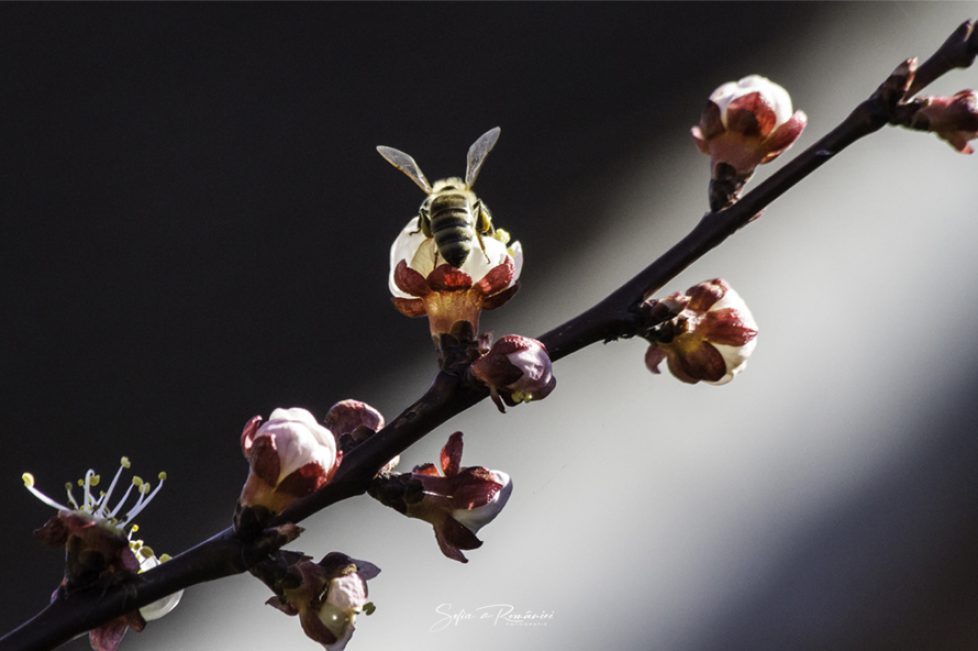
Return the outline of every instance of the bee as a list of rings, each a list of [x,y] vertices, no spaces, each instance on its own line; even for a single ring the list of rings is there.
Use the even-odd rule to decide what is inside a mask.
[[[382,157],[407,176],[427,194],[419,209],[419,228],[425,236],[434,238],[438,253],[453,267],[459,268],[466,262],[475,241],[485,255],[485,248],[482,238],[494,234],[490,212],[484,202],[476,196],[472,189],[486,158],[497,142],[501,129],[497,127],[486,132],[475,141],[468,150],[466,171],[464,180],[454,177],[439,180],[431,185],[414,159],[409,155],[391,147],[381,146],[376,147]]]

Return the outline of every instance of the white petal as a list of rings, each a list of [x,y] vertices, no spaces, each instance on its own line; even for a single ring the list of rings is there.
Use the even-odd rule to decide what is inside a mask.
[[[256,437],[266,435],[275,437],[276,448],[280,464],[279,481],[308,463],[315,462],[327,470],[334,465],[336,457],[336,444],[334,435],[325,427],[318,423],[310,412],[302,408],[279,409],[273,411],[269,420],[259,428]]]
[[[330,583],[325,601],[344,611],[352,611],[359,612],[367,602],[366,585],[362,578],[356,572],[335,578]]]
[[[487,504],[470,510],[466,509],[457,509],[453,512],[451,517],[474,533],[493,520],[507,503],[512,491],[512,481],[508,474],[497,470],[492,470],[493,478],[503,486]]]
[[[173,610],[179,603],[183,595],[183,589],[168,596],[147,605],[139,609],[140,613],[145,620],[152,621],[161,618]],[[139,555],[140,561],[140,570],[144,571],[161,564],[155,555],[146,557]]]
[[[471,277],[474,283],[482,279],[487,273],[510,257],[506,245],[492,237],[482,237],[484,249],[480,248],[478,241],[474,242],[470,253],[460,269]]]
[[[509,246],[513,258],[514,270],[513,280],[511,281],[510,286],[516,283],[520,277],[523,265],[523,250],[520,242],[516,241]]]
[[[744,95],[754,92],[759,92],[772,106],[776,115],[776,128],[790,119],[793,113],[791,99],[789,93],[781,86],[764,77],[755,74],[743,78],[736,82],[728,82],[720,86],[711,94],[710,99],[720,107],[722,124],[727,125],[726,110],[732,101]]]
[[[756,346],[757,339],[756,337],[742,346],[734,346],[719,344],[712,344],[720,353],[723,358],[728,372],[719,380],[714,382],[709,382],[710,384],[719,385],[725,384],[731,381],[735,375],[745,369],[749,358]]]
[[[423,235],[418,226],[418,217],[414,217],[402,230],[391,246],[390,255],[389,290],[393,296],[408,299],[416,298],[397,287],[394,278],[394,271],[401,260],[406,261],[409,267],[426,277],[434,270],[436,260],[443,265],[445,260],[437,255],[437,247],[433,239]],[[509,247],[491,236],[483,236],[482,241],[483,248],[479,246],[478,241],[473,241],[470,253],[459,269],[469,275],[474,283],[479,281],[493,268],[509,259],[513,262],[515,272],[511,287],[519,277],[523,264],[523,254],[520,242],[515,242]],[[512,248],[514,254],[510,255],[508,248]]]
[[[398,289],[394,281],[394,271],[398,263],[403,260],[407,261],[410,267],[420,246],[428,239],[420,231],[418,225],[419,217],[413,217],[400,233],[391,246],[390,257],[389,290],[393,296],[403,298],[416,298]],[[422,275],[427,276],[431,269],[421,271]]]

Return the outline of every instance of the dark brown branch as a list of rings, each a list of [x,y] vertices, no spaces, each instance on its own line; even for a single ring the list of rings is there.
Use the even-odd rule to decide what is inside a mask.
[[[921,66],[909,91],[898,70],[867,100],[861,103],[842,123],[730,207],[706,214],[687,236],[594,307],[539,337],[555,361],[591,344],[635,335],[640,324],[636,309],[639,303],[756,217],[767,206],[850,144],[890,123],[898,123],[895,104],[953,68],[970,66],[978,49],[978,31],[967,21]],[[0,639],[0,650],[21,651],[52,648],[115,617],[152,602],[182,588],[246,571],[286,541],[272,532],[254,541],[244,541],[228,528],[159,567],[140,576],[138,583],[108,593],[82,592],[55,601],[30,620]],[[444,422],[484,399],[489,392],[459,375],[442,371],[425,394],[392,422],[348,454],[332,482],[318,492],[290,506],[273,524],[298,522],[339,501],[365,492],[370,480],[381,466]]]
[[[973,21],[964,21],[948,38],[934,54],[918,67],[915,79],[908,92],[908,96],[914,95],[938,78],[954,68],[966,68],[971,66],[978,53],[978,29]]]

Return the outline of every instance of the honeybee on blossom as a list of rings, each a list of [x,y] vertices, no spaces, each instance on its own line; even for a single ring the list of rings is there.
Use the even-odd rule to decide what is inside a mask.
[[[462,267],[469,255],[475,241],[484,254],[483,236],[491,236],[494,232],[490,212],[485,204],[472,190],[484,161],[497,142],[501,129],[497,127],[486,132],[475,141],[468,150],[465,178],[452,177],[439,180],[431,185],[414,159],[408,154],[388,146],[378,146],[377,150],[386,160],[416,183],[427,195],[419,209],[419,227],[425,236],[434,238],[438,252],[448,264],[456,268]]]

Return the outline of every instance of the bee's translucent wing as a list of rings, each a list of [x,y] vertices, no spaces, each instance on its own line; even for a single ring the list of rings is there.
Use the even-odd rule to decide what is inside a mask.
[[[385,146],[378,146],[377,150],[383,158],[407,176],[418,185],[421,189],[427,193],[432,193],[432,187],[416,162],[411,156],[403,152],[393,148]]]
[[[501,131],[500,127],[495,127],[478,138],[469,149],[467,156],[467,166],[465,178],[466,185],[471,188],[474,184],[477,178],[481,168],[486,158],[495,145],[497,141]]]

